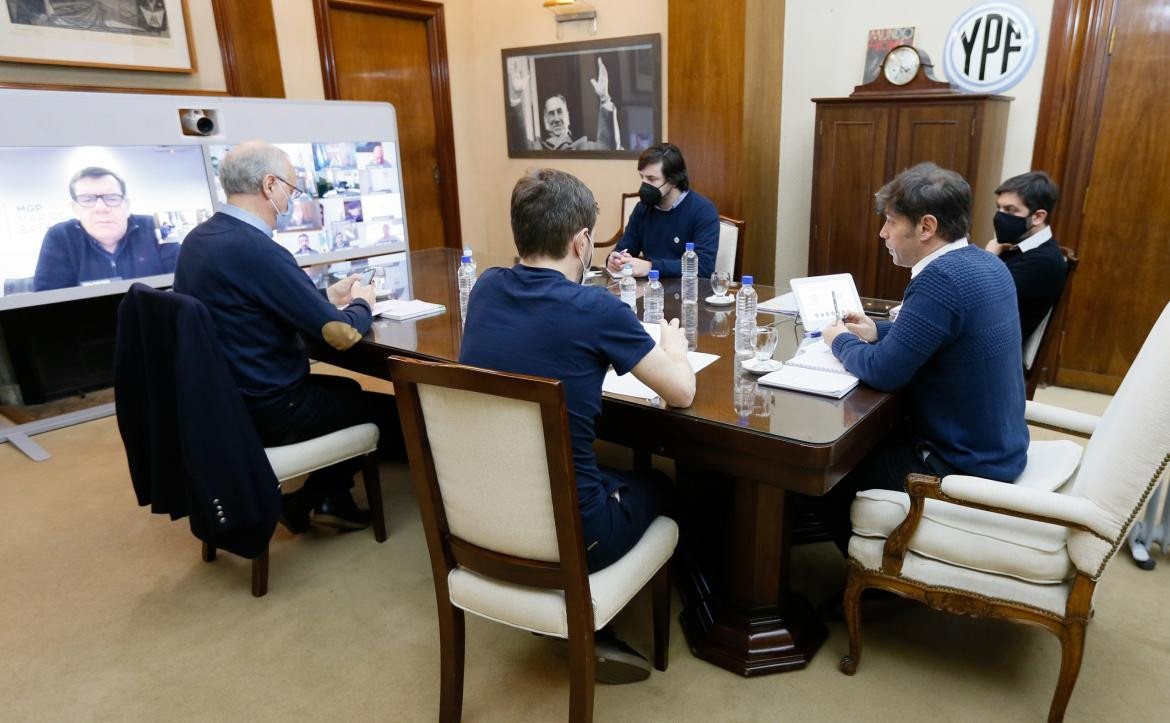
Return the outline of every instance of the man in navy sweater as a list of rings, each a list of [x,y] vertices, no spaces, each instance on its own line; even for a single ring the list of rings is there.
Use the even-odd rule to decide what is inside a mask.
[[[849,510],[857,491],[877,488],[903,490],[907,473],[964,474],[1011,482],[1025,469],[1029,435],[1024,416],[1025,393],[1015,287],[1009,272],[993,255],[967,243],[971,204],[971,188],[959,174],[926,162],[902,172],[877,193],[877,204],[886,219],[880,234],[896,265],[912,269],[897,322],[875,321],[856,313],[824,329],[824,340],[849,371],[877,390],[890,391],[906,388],[908,423],[873,451],[816,504],[837,545],[846,553],[851,530]]]
[[[1058,187],[1047,174],[1041,171],[1018,175],[1004,181],[995,191],[997,198],[997,212],[994,219],[996,238],[987,242],[985,248],[1003,261],[1015,282],[1023,341],[1029,339],[1059,299],[1067,278],[1067,264],[1048,223],[1048,218],[1059,195]]]
[[[719,216],[712,202],[690,189],[685,161],[679,149],[671,143],[660,143],[645,150],[638,159],[638,169],[642,182],[639,192],[641,203],[636,206],[627,222],[623,236],[607,260],[609,270],[618,274],[625,263],[631,265],[635,277],[646,277],[651,269],[659,270],[660,278],[681,277],[681,259],[687,242],[693,242],[699,262],[698,276],[706,278],[714,272],[719,240]]]
[[[381,434],[380,449],[402,453],[402,439],[393,397],[363,391],[353,379],[311,374],[302,334],[343,351],[351,347],[370,329],[374,289],[351,276],[320,292],[288,251],[271,238],[278,219],[290,213],[295,197],[304,193],[289,180],[297,177],[284,151],[264,142],[249,142],[233,148],[223,159],[218,173],[228,200],[215,215],[189,233],[182,246],[175,274],[174,291],[196,297],[208,308],[230,368],[265,446],[291,444],[364,422],[378,423]],[[369,512],[358,508],[348,491],[361,464],[360,457],[313,472],[300,490],[283,498],[281,521],[294,533],[306,531],[312,523],[344,529],[359,529],[369,525]]]

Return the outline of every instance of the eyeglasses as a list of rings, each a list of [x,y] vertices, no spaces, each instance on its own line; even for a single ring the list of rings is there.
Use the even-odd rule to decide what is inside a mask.
[[[122,205],[125,200],[124,194],[113,193],[111,194],[83,194],[74,196],[74,201],[79,205],[86,208],[91,208],[95,206],[100,198],[104,206],[109,207],[118,207]]]
[[[294,201],[306,195],[307,193],[294,184],[289,182],[276,174],[272,174],[275,178],[283,183],[287,186],[292,189],[292,193],[290,195],[290,200]]]

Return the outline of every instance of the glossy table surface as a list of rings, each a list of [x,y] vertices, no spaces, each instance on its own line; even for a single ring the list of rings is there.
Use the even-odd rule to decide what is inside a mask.
[[[783,457],[782,446],[801,447],[810,463],[832,466],[834,449],[864,420],[890,402],[890,396],[861,385],[841,400],[756,385],[756,376],[741,370],[733,346],[734,306],[715,306],[704,301],[711,293],[709,280],[700,279],[700,299],[689,335],[696,351],[719,355],[719,359],[698,373],[694,403],[686,409],[667,408],[662,402],[606,394],[606,411],[619,405],[658,410],[660,417],[698,423],[712,433],[725,433],[754,438]],[[388,353],[441,361],[458,361],[462,332],[456,277],[457,253],[449,249],[429,249],[408,254],[410,285],[408,293],[417,299],[446,305],[446,313],[400,322],[378,318],[357,352],[376,355],[367,371],[385,377],[385,370],[378,371]],[[774,359],[785,360],[793,356],[802,337],[802,327],[791,317],[760,312],[757,325],[775,325],[779,337]],[[664,280],[666,318],[680,317],[679,279]],[[512,264],[512,257],[477,257],[480,274],[489,266]],[[760,303],[780,293],[769,286],[756,286]],[[603,273],[590,279],[590,284],[607,285],[616,293],[616,285]],[[638,315],[642,310],[641,296],[646,281],[639,281]],[[813,489],[800,489],[812,493],[824,492]]]

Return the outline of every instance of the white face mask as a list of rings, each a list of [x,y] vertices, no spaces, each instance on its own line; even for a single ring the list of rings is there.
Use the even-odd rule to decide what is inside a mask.
[[[578,258],[582,266],[581,276],[579,280],[579,284],[584,284],[587,278],[589,266],[594,250],[594,243],[590,232],[586,229],[586,236],[590,241],[589,251],[584,258]]]
[[[291,218],[292,212],[291,197],[285,189],[282,183],[278,181],[278,185],[286,197],[286,211],[282,213],[270,196],[268,199],[276,214],[276,224],[278,228],[282,226],[287,225],[287,221]]]

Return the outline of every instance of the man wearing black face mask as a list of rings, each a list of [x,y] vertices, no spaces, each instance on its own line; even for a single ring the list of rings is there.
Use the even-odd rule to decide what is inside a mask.
[[[1030,172],[1007,179],[997,189],[997,211],[994,222],[997,237],[986,244],[985,249],[1000,257],[1006,265],[1016,283],[1022,338],[1025,344],[1055,304],[1063,289],[1067,274],[1066,262],[1048,224],[1048,218],[1060,192],[1056,185],[1045,172]]]
[[[607,266],[614,273],[620,272],[624,264],[630,264],[635,276],[645,277],[652,268],[658,270],[661,278],[681,277],[681,259],[687,242],[694,242],[699,261],[699,277],[708,278],[714,270],[718,250],[719,216],[713,204],[690,188],[685,161],[679,149],[671,143],[661,143],[646,149],[639,158],[638,169],[642,182],[639,192],[641,202],[631,214],[622,237],[607,260]]]

